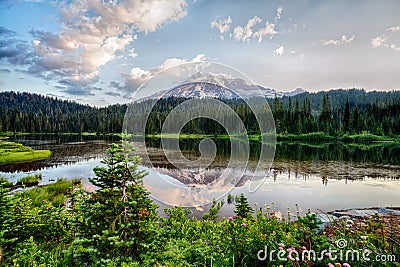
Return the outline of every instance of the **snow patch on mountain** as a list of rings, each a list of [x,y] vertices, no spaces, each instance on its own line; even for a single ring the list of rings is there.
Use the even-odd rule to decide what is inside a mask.
[[[291,97],[308,91],[298,88],[291,92],[279,92],[274,89],[265,87],[247,82],[243,79],[237,78],[224,74],[202,73],[196,73],[181,84],[171,89],[164,90],[143,99],[141,100],[150,99],[154,99],[165,98],[173,96],[177,97],[194,98],[206,98],[204,97],[226,99],[241,98],[245,99],[253,97],[260,97],[260,96],[269,98],[291,96]]]

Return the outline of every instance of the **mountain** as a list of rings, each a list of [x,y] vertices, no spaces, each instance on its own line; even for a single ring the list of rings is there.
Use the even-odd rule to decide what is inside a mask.
[[[221,86],[217,84],[205,82],[188,82],[190,83],[185,83],[175,87],[169,90],[165,90],[157,93],[149,97],[151,99],[165,98],[172,97],[197,98],[203,98],[207,97],[212,98],[231,99],[240,98],[240,96],[231,90],[225,87]]]
[[[297,88],[293,91],[289,92],[285,92],[283,93],[285,96],[292,97],[300,94],[307,93],[307,91],[301,88]]]
[[[262,86],[254,84],[250,84],[243,79],[226,75],[207,73],[202,73],[198,72],[190,77],[181,84],[171,89],[164,90],[142,99],[140,101],[151,99],[167,98],[172,96],[189,98],[194,97],[205,97],[226,99],[241,98],[245,99],[248,98],[261,96],[269,98],[289,96],[293,96],[307,92],[308,91],[298,88],[291,92],[279,92],[271,88],[266,88]]]

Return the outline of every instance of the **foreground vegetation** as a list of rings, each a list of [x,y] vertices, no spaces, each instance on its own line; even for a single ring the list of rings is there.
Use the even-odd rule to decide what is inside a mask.
[[[0,164],[14,163],[21,162],[28,162],[46,159],[46,158],[50,157],[51,153],[50,150],[35,150],[30,147],[14,142],[0,141]]]
[[[97,167],[93,170],[97,176],[90,181],[99,188],[94,192],[87,192],[75,181],[60,180],[46,187],[37,188],[10,196],[2,181],[0,188],[0,231],[1,265],[6,266],[261,266],[328,266],[339,263],[343,266],[393,266],[390,262],[371,263],[360,257],[360,260],[342,258],[330,259],[331,254],[323,249],[337,249],[336,240],[346,240],[349,248],[359,251],[370,250],[369,258],[373,259],[378,253],[394,255],[399,259],[400,251],[397,238],[391,235],[399,229],[388,232],[378,217],[369,219],[364,227],[356,230],[348,227],[350,220],[339,221],[327,232],[321,231],[319,219],[315,214],[308,213],[303,218],[296,213],[281,217],[272,204],[253,211],[245,196],[241,195],[235,198],[228,196],[227,202],[235,204],[235,212],[231,217],[218,219],[218,213],[224,202],[214,202],[211,208],[201,219],[189,218],[190,210],[179,207],[165,210],[167,217],[162,219],[157,213],[156,206],[149,197],[141,182],[146,173],[138,170],[141,159],[130,154],[131,146],[127,144],[122,146],[114,145],[108,150],[110,157],[103,161],[108,167]],[[319,259],[295,258],[306,250],[315,250]],[[266,248],[268,254],[273,250],[280,253],[264,259]]]

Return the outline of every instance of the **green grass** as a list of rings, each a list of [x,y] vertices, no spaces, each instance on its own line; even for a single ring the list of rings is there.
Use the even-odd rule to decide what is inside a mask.
[[[51,156],[51,150],[35,150],[28,146],[25,146],[21,144],[13,142],[0,141],[0,164],[14,163],[23,162],[29,162],[46,159]]]
[[[173,133],[169,133],[167,134],[147,134],[146,137],[159,138],[164,138],[179,139],[177,138],[186,139],[191,139],[210,138],[215,136],[211,134],[185,134]]]
[[[25,197],[30,198],[35,206],[41,206],[44,201],[49,201],[55,206],[60,206],[64,205],[64,199],[67,194],[71,191],[78,180],[72,180],[60,179],[55,183],[50,184],[43,186],[34,188],[25,191],[21,194]]]
[[[295,141],[299,140],[308,141],[330,141],[335,140],[335,137],[331,136],[328,135],[322,132],[313,132],[315,133],[301,134],[277,134],[277,140],[284,140]]]
[[[7,188],[9,188],[13,186],[13,183],[9,181],[5,178],[4,177],[0,177],[0,185],[1,183],[2,187]]]
[[[38,184],[42,179],[42,174],[40,173],[41,174],[36,174],[28,176],[21,178],[17,181],[16,185],[20,185],[31,186],[38,185]]]
[[[53,135],[72,136],[76,135],[87,136],[94,136],[98,135],[113,136],[120,136],[123,134],[119,133],[108,133],[88,132],[80,132],[82,133],[76,132],[64,132],[60,133],[50,132],[15,132],[15,133],[11,131],[6,132],[2,131],[4,132],[0,132],[0,139],[2,138],[6,138],[14,136],[14,135],[19,136],[38,136],[45,135],[43,136],[49,135]]]
[[[360,133],[362,134],[358,134],[350,135],[346,134],[338,138],[338,140],[345,142],[372,142],[370,141],[377,142],[388,142],[386,141],[398,142],[399,140],[398,138],[394,138],[386,136],[381,136],[368,133]]]

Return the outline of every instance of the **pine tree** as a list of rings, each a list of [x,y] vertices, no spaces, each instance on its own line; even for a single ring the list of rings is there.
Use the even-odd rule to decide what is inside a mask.
[[[282,133],[283,132],[284,118],[284,109],[281,101],[276,97],[275,96],[274,103],[274,108],[273,112],[275,121],[276,128],[276,132],[278,133]]]
[[[346,101],[344,115],[344,131],[347,132],[349,131],[350,115],[350,113],[349,100],[347,95]]]
[[[94,193],[82,200],[77,206],[75,222],[78,229],[77,237],[74,244],[81,247],[80,255],[86,261],[91,260],[112,258],[116,255],[130,257],[137,260],[141,251],[145,251],[154,238],[157,218],[155,204],[148,197],[148,193],[142,184],[142,179],[147,173],[138,170],[141,160],[140,156],[132,156],[132,145],[123,141],[122,145],[113,144],[107,152],[111,155],[102,161],[108,167],[97,167],[93,169],[97,177],[89,180],[99,189]]]
[[[333,119],[332,114],[332,110],[330,100],[328,95],[326,93],[323,97],[320,114],[319,117],[319,121],[321,125],[321,126],[325,133],[329,133],[331,129]]]
[[[252,219],[252,214],[253,210],[249,204],[247,199],[244,195],[243,193],[236,198],[235,203],[236,201],[235,208],[236,208],[234,212],[238,217]]]

